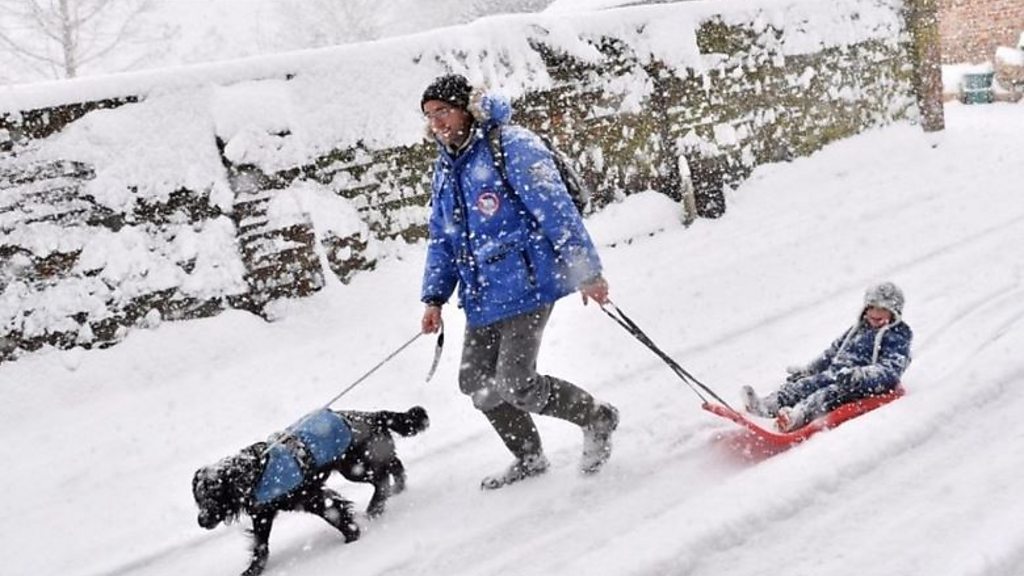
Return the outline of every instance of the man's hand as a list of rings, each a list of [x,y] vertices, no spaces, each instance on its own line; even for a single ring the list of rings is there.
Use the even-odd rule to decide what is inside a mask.
[[[442,327],[442,309],[441,305],[431,304],[426,306],[421,321],[421,331],[425,334],[429,334],[437,332]]]
[[[589,300],[593,300],[602,306],[609,302],[609,285],[603,277],[599,276],[582,284],[579,289],[582,297],[583,304],[587,305]]]

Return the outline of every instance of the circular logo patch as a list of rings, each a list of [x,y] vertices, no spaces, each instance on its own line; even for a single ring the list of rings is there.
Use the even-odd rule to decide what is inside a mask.
[[[489,217],[495,214],[500,207],[500,199],[498,195],[492,192],[483,192],[478,198],[476,204],[477,208],[484,216]]]

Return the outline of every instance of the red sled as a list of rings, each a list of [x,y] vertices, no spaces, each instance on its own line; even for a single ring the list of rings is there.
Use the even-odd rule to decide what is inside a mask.
[[[705,410],[739,424],[755,436],[762,452],[777,453],[805,440],[820,431],[833,428],[846,421],[871,411],[903,396],[906,392],[900,384],[892,392],[859,400],[841,405],[834,410],[813,420],[805,426],[790,432],[781,432],[764,428],[745,416],[723,405],[706,403],[702,406]]]

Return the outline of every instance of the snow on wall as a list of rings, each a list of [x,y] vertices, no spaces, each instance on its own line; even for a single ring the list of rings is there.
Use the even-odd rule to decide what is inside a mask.
[[[676,195],[682,166],[692,172],[697,192],[711,198],[709,213],[719,215],[722,182],[761,163],[803,154],[862,128],[915,115],[904,48],[907,36],[898,0],[721,0],[710,0],[591,11],[494,17],[467,25],[363,44],[177,69],[0,88],[0,141],[9,151],[0,161],[0,280],[4,281],[0,309],[0,358],[20,346],[88,344],[99,340],[96,323],[107,321],[107,341],[117,341],[124,325],[154,321],[153,308],[170,317],[188,317],[237,305],[257,310],[270,299],[320,289],[324,261],[340,276],[371,266],[383,240],[399,234],[411,239],[422,229],[431,145],[425,141],[418,94],[433,77],[452,69],[515,99],[518,122],[549,131],[578,162],[591,182],[606,184],[604,201],[648,189]],[[52,174],[26,185],[27,166],[57,166],[69,161],[88,167],[89,175]],[[109,108],[87,111],[82,102],[103,101]]]
[[[177,98],[189,92],[211,99],[208,88],[290,77],[286,90],[296,104],[290,117],[291,130],[309,134],[308,158],[326,150],[351,146],[360,140],[371,146],[415,144],[422,138],[417,96],[432,78],[448,69],[461,69],[471,80],[488,84],[512,97],[553,87],[544,60],[533,47],[537,41],[585,63],[604,59],[589,40],[601,36],[619,38],[630,44],[640,56],[680,69],[704,70],[709,62],[696,46],[697,27],[703,21],[720,15],[727,24],[750,24],[762,32],[769,26],[782,31],[782,54],[792,56],[874,40],[893,42],[904,29],[899,15],[901,0],[841,0],[825,3],[802,0],[706,0],[676,4],[633,7],[594,12],[515,15],[485,18],[468,25],[368,43],[172,69],[0,87],[0,115],[74,103],[134,95],[146,98]],[[233,115],[247,112],[208,104],[211,113]],[[240,94],[238,105],[251,107],[254,99]],[[220,95],[217,100],[231,100],[231,95]]]

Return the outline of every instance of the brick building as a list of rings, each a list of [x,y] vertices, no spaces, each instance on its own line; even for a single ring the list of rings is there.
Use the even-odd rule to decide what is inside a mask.
[[[938,0],[938,6],[940,19],[939,28],[942,46],[942,60],[944,64],[965,63],[979,63],[992,60],[997,46],[1017,46],[1020,36],[1024,31],[1024,0]]]

